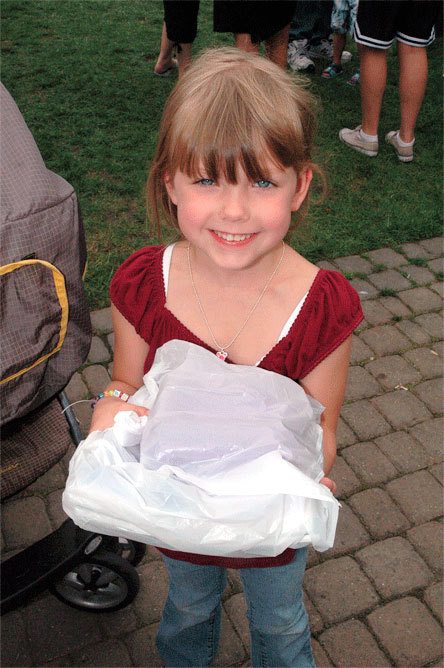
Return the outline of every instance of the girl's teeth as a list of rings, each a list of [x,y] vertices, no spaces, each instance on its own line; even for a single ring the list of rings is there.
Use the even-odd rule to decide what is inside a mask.
[[[227,241],[242,241],[252,236],[251,234],[233,234],[227,233],[215,232],[218,236]]]

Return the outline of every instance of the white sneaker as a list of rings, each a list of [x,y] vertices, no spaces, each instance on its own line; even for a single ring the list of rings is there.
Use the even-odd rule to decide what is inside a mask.
[[[314,62],[309,58],[307,56],[305,50],[307,43],[307,39],[301,40],[294,40],[288,44],[287,61],[290,67],[294,71],[299,71],[310,72],[315,70]]]
[[[324,38],[319,44],[315,45],[308,45],[306,50],[306,54],[309,58],[316,59],[324,59],[330,62],[332,59],[332,45],[330,41]]]
[[[344,50],[342,53],[341,59],[341,63],[343,64],[349,62],[352,58],[352,53],[351,53],[348,51]]]

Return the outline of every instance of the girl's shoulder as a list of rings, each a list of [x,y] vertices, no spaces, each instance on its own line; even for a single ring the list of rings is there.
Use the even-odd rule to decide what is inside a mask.
[[[147,246],[135,252],[124,261],[116,271],[111,281],[110,288],[111,302],[125,315],[128,306],[134,307],[142,298],[145,303],[147,299],[154,301],[161,300],[164,296],[162,270],[162,265],[165,246]]]

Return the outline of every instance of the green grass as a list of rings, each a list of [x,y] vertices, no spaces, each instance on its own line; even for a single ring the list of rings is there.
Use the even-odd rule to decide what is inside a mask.
[[[145,213],[143,189],[149,164],[154,149],[162,106],[175,81],[152,76],[162,25],[162,2],[154,0],[2,0],[2,80],[17,102],[37,142],[48,167],[66,178],[76,189],[82,209],[87,234],[89,263],[86,285],[92,308],[108,305],[107,285],[116,267],[132,251],[155,240],[150,235]],[[306,224],[291,242],[311,260],[326,259],[434,236],[442,233],[441,206],[442,143],[441,136],[442,85],[441,40],[429,48],[430,72],[428,89],[417,127],[415,161],[407,165],[398,163],[392,151],[382,143],[379,156],[372,160],[353,152],[338,141],[338,129],[344,126],[354,127],[360,119],[359,90],[345,85],[346,77],[322,81],[319,70],[311,76],[312,90],[320,96],[322,105],[315,158],[326,169],[330,182],[330,193],[323,203],[311,207]],[[381,119],[380,136],[398,126],[397,61],[391,53],[388,82]],[[211,1],[202,1],[195,52],[206,46],[232,43],[231,35],[215,35],[212,31]],[[356,57],[347,67],[351,73]]]

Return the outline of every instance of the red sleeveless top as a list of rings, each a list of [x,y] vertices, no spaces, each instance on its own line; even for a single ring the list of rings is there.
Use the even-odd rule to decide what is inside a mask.
[[[303,378],[341,344],[353,331],[363,318],[359,297],[356,292],[341,273],[320,269],[314,280],[298,315],[287,333],[262,359],[258,366],[296,380]],[[111,282],[110,295],[113,303],[126,320],[132,324],[137,332],[150,346],[144,366],[144,374],[150,369],[157,349],[171,339],[179,339],[191,342],[211,351],[217,352],[196,336],[165,307],[166,297],[163,273],[163,260],[164,246],[151,246],[143,248],[132,255],[118,268]],[[289,563],[293,558],[294,550],[289,548],[276,557],[244,558],[232,558],[191,554],[165,549],[160,550],[169,557],[184,560],[195,564],[220,566],[230,568],[279,566]]]

